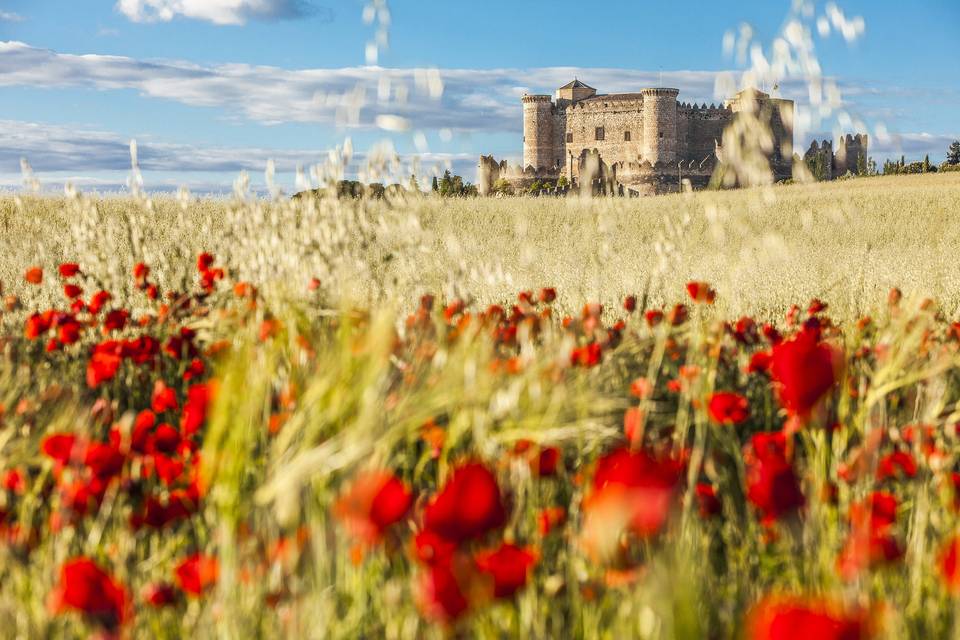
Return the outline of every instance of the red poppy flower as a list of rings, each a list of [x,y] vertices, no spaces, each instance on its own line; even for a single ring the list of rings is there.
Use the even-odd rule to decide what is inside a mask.
[[[668,458],[656,459],[645,452],[620,448],[600,458],[597,462],[592,491],[584,500],[583,542],[588,552],[602,559],[606,558],[618,547],[621,533],[627,531],[640,538],[649,538],[659,533],[665,525],[672,505],[674,495],[685,465],[682,461]]]
[[[186,437],[191,437],[198,432],[205,422],[208,407],[212,399],[212,389],[209,384],[195,384],[188,389],[186,402],[184,404],[181,420],[181,430]]]
[[[874,636],[875,626],[869,614],[856,610],[846,610],[838,604],[824,600],[785,596],[769,596],[753,607],[748,615],[746,637],[750,640],[805,640],[815,638],[819,640],[868,640]]]
[[[71,459],[82,458],[86,447],[79,443],[78,439],[75,434],[61,433],[46,436],[41,443],[41,451],[48,457],[55,461],[65,465],[71,461]]]
[[[201,377],[205,372],[205,366],[202,360],[198,359],[193,359],[188,365],[183,373],[182,377],[185,382]]]
[[[183,475],[185,467],[183,462],[172,457],[159,453],[154,453],[152,456],[153,465],[158,477],[165,486],[173,486]]]
[[[27,282],[31,284],[38,285],[42,283],[43,277],[43,269],[40,267],[30,267],[25,273],[24,278]]]
[[[146,586],[143,591],[143,599],[146,603],[155,608],[160,608],[174,603],[178,600],[178,595],[174,586],[167,583],[154,583]]]
[[[151,402],[151,407],[154,412],[158,414],[167,411],[175,411],[178,407],[178,403],[175,390],[169,387],[162,380],[157,380],[154,385]]]
[[[819,339],[819,330],[804,329],[794,337],[773,347],[771,374],[776,386],[781,405],[793,416],[807,418],[823,396],[829,392],[837,382],[842,365],[842,352]]]
[[[107,313],[103,321],[103,327],[104,331],[122,331],[126,326],[129,320],[130,315],[129,311],[122,309],[115,309]]]
[[[629,313],[632,313],[636,310],[637,302],[636,296],[630,295],[624,298],[623,306],[624,310]]]
[[[131,615],[128,596],[124,588],[92,560],[81,556],[68,561],[61,568],[59,581],[51,597],[51,604],[54,613],[59,614],[69,610],[74,610],[85,614],[108,629],[115,629],[124,623]]]
[[[80,297],[83,293],[83,289],[75,284],[69,283],[63,286],[63,290],[65,297],[72,300]]]
[[[541,302],[548,304],[553,302],[556,298],[557,294],[556,289],[551,287],[547,287],[540,290],[539,298]]]
[[[658,310],[648,310],[645,314],[645,319],[649,327],[654,327],[660,324],[663,319],[664,315],[662,311]]]
[[[642,435],[641,429],[644,423],[644,412],[638,407],[629,407],[624,414],[624,434],[628,442],[633,446],[639,445]]]
[[[217,558],[197,553],[182,560],[176,567],[174,572],[176,581],[180,588],[189,595],[198,596],[217,582],[219,575],[219,564]]]
[[[31,340],[37,339],[45,334],[49,331],[51,325],[49,317],[44,314],[35,313],[27,318],[24,331],[25,337]]]
[[[434,564],[427,567],[421,576],[416,589],[416,598],[419,607],[426,617],[444,623],[451,623],[466,613],[470,609],[470,604],[465,593],[465,589],[461,585],[461,581],[468,583],[470,576],[463,576],[458,579],[457,573],[467,573],[469,569],[459,569],[455,572],[455,564],[451,562]]]
[[[424,514],[425,529],[431,530],[448,539],[457,543],[478,537],[505,524],[506,514],[496,477],[480,462],[470,462],[456,468],[446,483],[427,505]]]
[[[718,392],[712,394],[709,401],[708,409],[711,419],[717,423],[727,425],[735,425],[740,424],[749,418],[749,404],[746,398],[739,394],[731,392]]]
[[[197,260],[197,270],[201,272],[207,271],[213,265],[214,261],[214,256],[206,252],[202,252],[204,253],[199,254]]]
[[[689,310],[684,304],[676,304],[667,315],[667,321],[673,326],[679,326],[686,322],[689,316]]]
[[[76,276],[80,271],[80,266],[76,263],[63,263],[59,265],[59,273],[61,277],[66,278],[70,278]]]
[[[905,550],[892,534],[867,531],[852,531],[837,560],[836,566],[838,574],[844,579],[850,581],[855,580],[862,572],[880,565],[892,563],[904,557]]]
[[[823,311],[827,308],[827,304],[823,302],[818,299],[814,298],[809,303],[807,311],[809,315],[814,315]]]
[[[2,483],[3,488],[14,493],[21,494],[26,490],[26,484],[23,475],[18,469],[11,469],[3,474]]]
[[[572,366],[580,366],[585,368],[589,368],[595,366],[600,363],[602,355],[602,348],[600,344],[596,342],[592,342],[585,346],[572,349],[570,360]]]
[[[346,491],[339,497],[334,506],[334,513],[350,534],[366,544],[372,544],[380,540],[387,529],[404,518],[412,505],[413,496],[407,485],[388,471],[368,471],[360,474]]]
[[[144,263],[141,262],[134,265],[132,272],[135,279],[139,283],[145,280],[149,275],[150,271],[150,267]]]
[[[101,290],[94,294],[91,298],[88,308],[91,313],[95,315],[99,313],[106,304],[108,302],[112,299],[112,295],[109,292]]]
[[[752,437],[750,447],[744,455],[744,460],[747,466],[747,497],[760,512],[763,522],[768,524],[796,510],[806,503],[797,477],[792,466],[786,456],[786,436],[781,432],[776,433],[758,433]]]
[[[702,518],[707,519],[720,515],[722,512],[722,505],[717,496],[715,487],[709,483],[698,483],[695,489],[698,502],[699,513]]]
[[[449,540],[430,530],[422,530],[414,536],[413,546],[416,557],[423,563],[428,565],[448,563],[456,550],[456,543]]]
[[[84,456],[84,463],[98,479],[105,480],[117,476],[122,470],[125,460],[125,456],[117,449],[113,445],[98,443],[94,443],[87,446]]]
[[[752,354],[747,370],[750,373],[768,373],[772,364],[772,353],[765,351],[760,351]]]
[[[713,304],[717,293],[705,282],[687,282],[686,289],[688,294],[692,301],[699,303]]]
[[[538,512],[538,528],[542,536],[546,536],[553,530],[565,522],[567,513],[565,507],[548,507]]]
[[[947,540],[942,547],[938,557],[939,572],[945,586],[950,593],[955,594],[960,594],[960,537],[955,536]]]
[[[94,388],[105,382],[113,379],[122,363],[122,359],[116,348],[112,345],[106,346],[102,344],[96,347],[88,363],[86,373],[86,380],[89,387]]]
[[[180,432],[169,424],[162,422],[156,429],[150,442],[149,448],[151,452],[160,452],[168,455],[172,455],[177,452],[182,440]]]
[[[912,478],[916,476],[917,472],[917,464],[913,455],[906,451],[897,450],[882,457],[878,462],[876,473],[876,479],[878,483],[888,479],[894,479],[898,476],[898,472],[907,478]]]
[[[59,324],[57,335],[60,342],[66,345],[75,343],[80,340],[81,325],[75,320],[71,318],[63,321]]]
[[[560,450],[556,447],[542,447],[532,466],[533,471],[540,477],[544,477],[556,475],[558,465],[560,458]]]
[[[131,449],[139,453],[146,453],[150,435],[156,423],[156,415],[150,410],[143,410],[136,416],[131,434]]]
[[[478,552],[474,558],[479,571],[493,578],[494,586],[494,596],[498,598],[508,598],[525,586],[530,570],[537,561],[537,554],[529,549],[522,548],[512,544],[504,543],[498,549]]]

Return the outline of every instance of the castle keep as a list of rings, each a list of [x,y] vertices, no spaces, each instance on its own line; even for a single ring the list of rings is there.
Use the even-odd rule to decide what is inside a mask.
[[[753,89],[743,90],[721,105],[691,104],[678,102],[679,89],[647,88],[635,93],[601,94],[578,79],[558,89],[555,95],[526,95],[522,97],[523,117],[523,165],[518,172],[488,157],[481,157],[478,176],[481,193],[502,176],[518,182],[565,177],[571,185],[583,180],[600,181],[637,194],[676,191],[686,179],[695,187],[705,187],[717,165],[724,129],[733,122],[738,112],[753,108],[768,118],[773,144],[768,154],[774,179],[791,178],[793,159],[793,101],[775,98]]]

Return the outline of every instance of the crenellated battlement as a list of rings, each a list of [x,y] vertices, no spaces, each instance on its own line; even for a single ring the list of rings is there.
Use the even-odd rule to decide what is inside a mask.
[[[807,167],[817,180],[829,180],[849,174],[858,174],[866,171],[868,156],[868,149],[869,139],[867,134],[847,134],[837,140],[836,150],[833,142],[828,140],[819,141],[813,140],[803,158]]]

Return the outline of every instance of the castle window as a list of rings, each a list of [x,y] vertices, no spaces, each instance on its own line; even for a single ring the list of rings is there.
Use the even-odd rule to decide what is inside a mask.
[[[624,134],[624,141],[628,142],[631,141],[631,133],[630,131],[626,131]]]
[[[597,127],[595,130],[595,140],[599,141],[603,141],[605,139],[605,135],[604,128],[602,127]]]
[[[573,141],[573,134],[572,132],[568,132],[566,135],[566,142],[568,143],[572,143]]]
[[[664,136],[663,132],[660,132],[659,134],[659,138],[663,138]]]

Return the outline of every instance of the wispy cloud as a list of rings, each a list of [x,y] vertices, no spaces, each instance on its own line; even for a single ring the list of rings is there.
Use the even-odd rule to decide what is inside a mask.
[[[525,91],[550,92],[578,74],[606,92],[631,91],[660,82],[660,72],[601,68],[593,69],[558,67],[531,69],[447,69],[439,70],[368,67],[323,68],[292,70],[277,67],[240,64],[204,66],[182,61],[146,61],[117,56],[63,54],[17,42],[0,42],[0,86],[79,87],[106,90],[133,89],[148,97],[172,100],[191,106],[217,108],[234,117],[265,124],[295,122],[374,127],[379,115],[400,115],[417,128],[513,132],[520,130],[520,97]],[[682,88],[682,100],[712,101],[716,71],[678,71],[662,74],[662,81]]]
[[[79,175],[68,179],[75,184],[105,188],[109,185],[123,184],[123,177],[130,168],[129,139],[115,133],[71,126],[7,120],[0,120],[0,139],[5,141],[0,147],[0,186],[19,186],[20,159],[26,158],[40,177],[53,174],[62,182],[69,180],[59,174],[82,172],[89,174],[104,173],[114,178],[85,178]],[[328,156],[328,149],[274,149],[255,147],[212,147],[197,145],[169,143],[141,137],[138,141],[138,161],[142,171],[162,173],[175,176],[158,186],[175,187],[181,184],[204,190],[230,190],[232,179],[211,179],[210,174],[233,176],[244,170],[255,176],[261,174],[269,161],[273,160],[279,173],[286,174],[288,183],[298,166],[307,167],[323,162]],[[466,153],[429,153],[418,155],[423,175],[430,175],[433,170],[448,166],[472,181],[476,157]],[[355,163],[364,162],[364,153],[354,155]],[[407,166],[413,162],[413,156],[400,158]]]
[[[16,13],[4,11],[0,10],[0,22],[20,22],[24,21],[24,17]]]
[[[115,8],[133,22],[168,22],[178,17],[207,21],[219,25],[242,25],[252,19],[283,19],[298,18],[321,13],[326,17],[331,17],[331,9],[321,8],[302,0],[118,0]]]
[[[662,83],[681,88],[680,100],[701,103],[717,102],[714,92],[719,72],[695,70],[665,72],[627,69],[570,67],[478,69],[426,69],[361,67],[294,69],[244,64],[201,65],[189,62],[144,60],[118,56],[65,54],[16,42],[0,42],[0,86],[17,86],[137,91],[145,97],[173,101],[186,105],[213,109],[229,118],[262,124],[303,123],[373,128],[379,123],[409,122],[414,129],[431,130],[449,129],[460,133],[519,133],[522,125],[520,97],[525,92],[550,93],[576,75],[604,92],[625,92]],[[844,106],[862,117],[904,121],[895,115],[903,100],[897,95],[903,88],[891,87],[889,92],[873,83],[847,83],[841,83],[844,94],[852,99]],[[884,140],[874,137],[870,142],[877,155],[934,151],[947,135],[910,133]],[[807,92],[801,80],[781,83],[781,93],[802,103]],[[809,143],[808,134],[798,131],[798,144]],[[956,89],[944,88],[942,98]]]

